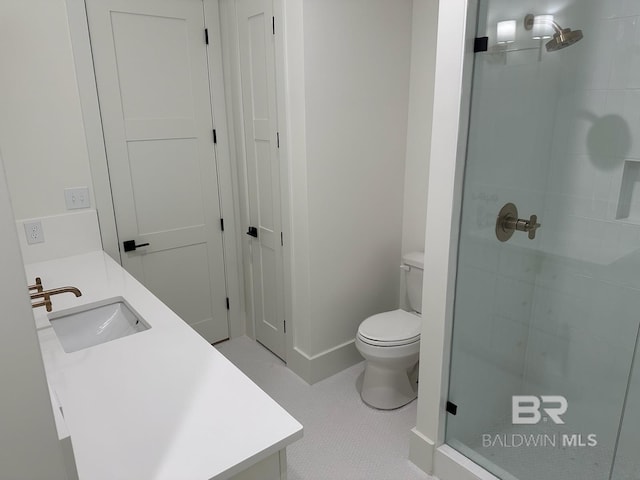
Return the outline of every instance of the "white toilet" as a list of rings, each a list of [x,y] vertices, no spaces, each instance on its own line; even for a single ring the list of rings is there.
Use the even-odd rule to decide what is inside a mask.
[[[385,410],[399,408],[417,398],[417,366],[419,358],[421,323],[422,283],[424,260],[424,252],[413,252],[404,256],[402,268],[405,272],[407,294],[412,312],[399,309],[374,315],[364,320],[359,326],[356,341],[356,346],[361,355],[366,359],[366,364],[361,393],[362,400],[371,407]]]

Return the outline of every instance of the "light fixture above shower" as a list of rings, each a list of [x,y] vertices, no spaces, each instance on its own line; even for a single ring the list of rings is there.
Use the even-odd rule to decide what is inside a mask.
[[[554,52],[575,44],[583,38],[583,34],[582,30],[572,30],[569,28],[563,28],[554,20],[554,16],[549,14],[539,15],[529,14],[525,16],[524,23],[525,30],[532,31],[532,37],[535,39],[552,39],[545,44],[547,52]]]
[[[554,19],[554,15],[539,15],[533,16],[533,24],[529,27],[531,19],[529,14],[525,19],[524,25],[526,30],[532,30],[532,39],[551,39],[555,31],[553,27]]]
[[[497,44],[506,44],[513,43],[516,38],[516,20],[505,20],[497,23],[496,40]]]

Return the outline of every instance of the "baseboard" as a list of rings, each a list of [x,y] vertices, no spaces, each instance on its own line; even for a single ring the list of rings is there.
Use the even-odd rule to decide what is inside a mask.
[[[474,462],[454,448],[446,444],[441,445],[436,448],[435,443],[416,429],[412,428],[410,438],[409,460],[422,470],[428,474],[434,475],[441,480],[499,480],[498,478]],[[508,480],[518,480],[506,472],[501,471],[501,478]]]
[[[88,209],[81,211],[32,219],[22,219],[16,221],[19,240],[24,263],[27,264],[51,260],[98,250],[102,250],[102,246],[96,210]],[[41,221],[44,238],[44,243],[27,245],[24,224],[35,220]]]
[[[310,384],[315,383],[343,370],[364,360],[355,347],[355,339],[349,341],[320,353],[316,355],[310,356],[296,347],[290,351],[287,357],[287,363],[288,367]]]
[[[458,451],[450,446],[445,444],[437,448],[434,455],[434,474],[441,480],[501,480],[478,465]],[[505,480],[518,480],[507,472],[501,471],[501,478]]]
[[[432,440],[425,436],[414,427],[410,433],[410,441],[409,460],[426,473],[429,474],[433,473],[434,461],[435,444]]]

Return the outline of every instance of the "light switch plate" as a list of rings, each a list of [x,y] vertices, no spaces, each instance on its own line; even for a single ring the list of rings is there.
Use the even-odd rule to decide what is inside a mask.
[[[27,244],[31,245],[45,242],[44,241],[44,233],[42,227],[41,221],[37,221],[27,222],[24,223],[24,227],[26,236]]]
[[[66,206],[68,210],[81,209],[90,207],[90,200],[89,191],[88,187],[79,187],[75,188],[68,188],[64,190]]]

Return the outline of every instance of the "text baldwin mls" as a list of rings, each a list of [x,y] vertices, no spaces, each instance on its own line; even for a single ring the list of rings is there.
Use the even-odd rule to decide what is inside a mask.
[[[594,447],[598,445],[596,434],[494,434],[482,434],[482,444],[484,448],[497,447],[509,448],[536,447]]]

